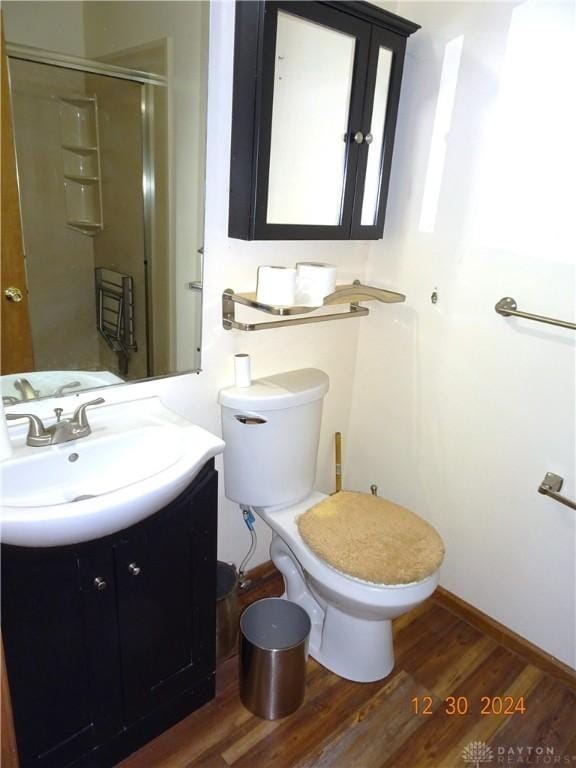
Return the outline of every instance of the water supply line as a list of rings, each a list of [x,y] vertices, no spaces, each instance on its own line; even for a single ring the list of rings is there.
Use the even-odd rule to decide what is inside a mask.
[[[254,526],[255,518],[252,509],[248,506],[240,505],[244,521],[251,535],[251,542],[249,550],[239,566],[238,571],[239,589],[246,589],[250,584],[252,580],[245,578],[245,570],[246,566],[256,550],[257,538]]]

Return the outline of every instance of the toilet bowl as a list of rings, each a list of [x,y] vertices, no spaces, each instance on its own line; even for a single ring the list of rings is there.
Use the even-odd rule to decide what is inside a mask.
[[[272,561],[283,576],[285,584],[285,597],[306,609],[312,621],[309,651],[311,656],[324,666],[344,678],[359,682],[371,682],[387,676],[394,668],[394,658],[392,636],[392,620],[417,606],[433,593],[439,583],[439,570],[419,582],[394,585],[377,585],[354,578],[342,573],[320,559],[302,539],[295,519],[327,497],[314,491],[306,499],[283,509],[270,512],[265,508],[255,508],[255,512],[269,525],[274,534],[270,550]]]
[[[244,507],[249,507],[272,529],[271,558],[284,578],[286,598],[298,604],[307,611],[312,623],[309,652],[318,662],[341,677],[358,682],[370,682],[386,677],[394,667],[392,620],[418,605],[432,594],[439,582],[439,569],[419,581],[397,584],[377,584],[344,574],[319,557],[302,538],[297,523],[298,517],[326,498],[325,494],[313,491],[323,398],[328,389],[328,376],[318,369],[302,369],[254,381],[250,387],[224,389],[220,393],[224,441],[224,475],[226,496]]]

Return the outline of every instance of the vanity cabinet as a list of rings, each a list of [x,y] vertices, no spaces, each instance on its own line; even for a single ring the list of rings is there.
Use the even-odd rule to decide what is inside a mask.
[[[420,26],[365,2],[282,2],[236,2],[236,12],[229,224],[229,236],[244,239],[378,239],[382,236],[406,41]]]
[[[111,766],[214,696],[215,649],[217,473],[211,460],[183,493],[167,507],[141,523],[99,541],[74,546],[32,549],[2,545],[2,628],[21,768],[32,766],[62,768],[66,766]]]

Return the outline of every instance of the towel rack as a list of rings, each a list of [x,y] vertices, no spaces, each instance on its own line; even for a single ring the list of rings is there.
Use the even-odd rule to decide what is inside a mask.
[[[134,301],[133,280],[132,276],[109,269],[103,268],[95,268],[96,292],[97,329],[104,339],[109,348],[118,355],[120,375],[127,375],[130,353],[137,351],[134,328]]]
[[[562,487],[564,481],[562,477],[550,472],[547,472],[544,479],[541,483],[538,489],[539,493],[549,496],[555,500],[573,509],[576,509],[576,503],[559,493]]]
[[[320,307],[298,306],[283,307],[268,305],[257,301],[255,293],[236,294],[232,289],[226,289],[222,295],[222,320],[224,329],[229,330],[233,329],[247,331],[254,331],[302,324],[324,322],[330,320],[337,320],[364,316],[370,313],[368,308],[360,306],[358,302],[368,300],[377,300],[384,303],[396,303],[405,301],[406,295],[372,286],[363,285],[358,279],[351,284],[338,286],[335,291],[324,298],[323,306],[349,303],[349,311],[329,314],[311,316],[309,315]],[[235,307],[237,303],[270,314],[287,318],[279,321],[255,323],[245,323],[237,321],[235,315]],[[303,317],[292,317],[296,315],[306,315]]]
[[[505,317],[514,316],[525,318],[538,322],[544,323],[576,330],[576,324],[569,322],[521,311],[517,309],[517,304],[514,298],[510,297],[504,297],[495,304],[495,311],[499,314]]]

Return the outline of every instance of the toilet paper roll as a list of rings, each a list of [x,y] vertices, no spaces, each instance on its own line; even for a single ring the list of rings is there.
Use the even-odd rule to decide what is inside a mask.
[[[236,354],[234,358],[235,374],[235,386],[240,388],[249,387],[251,384],[251,362],[249,354]]]
[[[296,269],[292,267],[264,266],[258,267],[257,292],[257,301],[261,303],[276,306],[293,306],[295,302],[296,282]]]
[[[9,435],[7,424],[4,413],[4,408],[2,407],[0,422],[0,461],[3,461],[12,455],[12,446]]]
[[[296,265],[297,272],[296,285],[296,304],[303,306],[322,306],[324,297],[334,292],[336,285],[336,274],[337,268],[333,265],[323,263],[311,262],[301,262]]]

